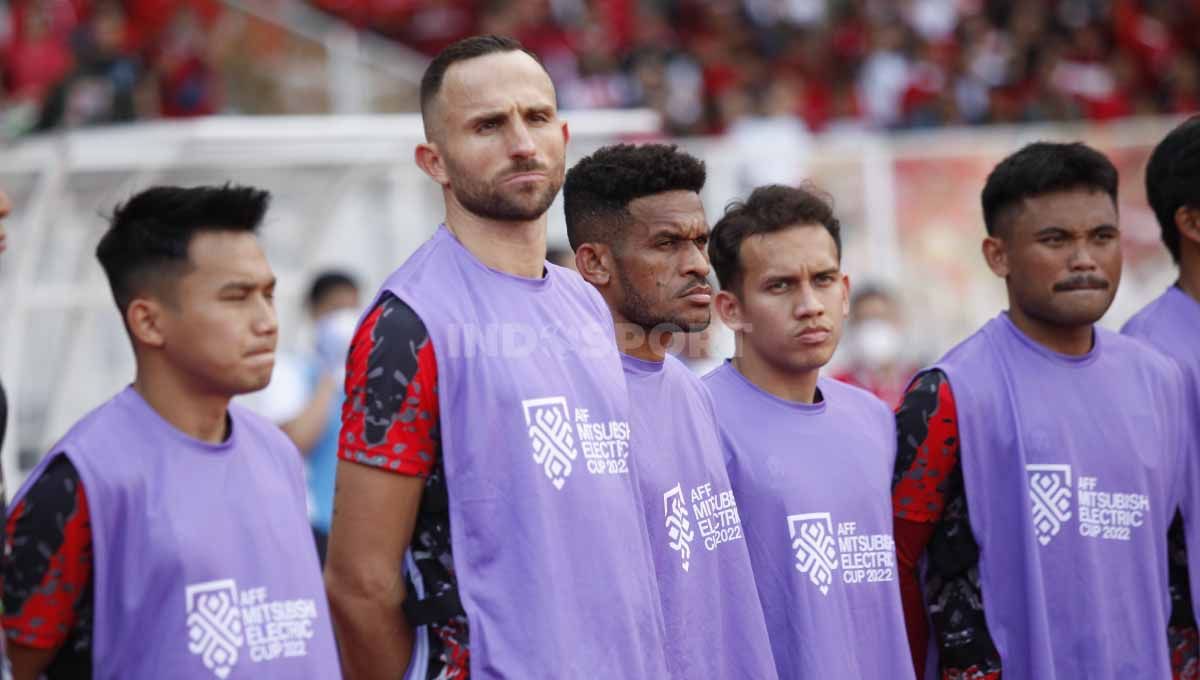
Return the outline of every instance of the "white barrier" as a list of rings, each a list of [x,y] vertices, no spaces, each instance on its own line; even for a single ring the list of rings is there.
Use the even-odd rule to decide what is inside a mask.
[[[153,122],[124,127],[86,130],[30,140],[0,150],[0,185],[14,199],[15,211],[9,221],[10,251],[0,258],[0,372],[10,401],[9,430],[1,456],[11,490],[23,473],[74,420],[120,388],[132,375],[132,355],[93,250],[104,227],[103,214],[135,192],[153,184],[247,183],[271,190],[275,200],[262,236],[280,282],[278,298],[284,347],[299,343],[300,296],[314,271],[331,266],[352,270],[370,291],[436,228],[442,212],[440,192],[412,163],[412,147],[423,137],[417,116],[334,116],[273,118],[218,117],[186,122]],[[900,135],[850,132],[782,145],[769,136],[679,140],[682,147],[707,161],[710,177],[703,196],[712,223],[729,200],[745,195],[751,180],[797,181],[808,176],[831,193],[844,226],[844,266],[854,281],[881,280],[898,285],[908,304],[916,353],[935,355],[1003,306],[1003,286],[984,270],[977,246],[983,232],[977,201],[985,174],[997,160],[1031,139],[1082,139],[1110,153],[1122,171],[1122,213],[1129,263],[1122,291],[1106,324],[1118,324],[1171,280],[1171,265],[1157,243],[1157,228],[1144,202],[1141,173],[1147,153],[1176,120],[1152,118],[1101,127],[1024,127],[950,130]],[[570,163],[606,143],[654,134],[658,117],[647,111],[570,112]],[[551,208],[550,244],[566,245],[560,202]]]

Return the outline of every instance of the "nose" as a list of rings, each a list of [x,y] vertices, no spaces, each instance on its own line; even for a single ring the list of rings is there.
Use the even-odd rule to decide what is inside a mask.
[[[513,125],[509,126],[509,151],[511,156],[515,158],[528,158],[536,155],[536,147],[530,129],[524,120],[518,119]]]
[[[690,278],[697,278],[706,279],[711,271],[711,267],[705,247],[697,242],[693,242],[693,247],[687,249],[684,262],[684,275]]]
[[[824,305],[816,294],[816,291],[810,283],[805,282],[799,288],[797,292],[798,296],[794,310],[795,317],[800,320],[823,316],[825,309]]]
[[[278,323],[277,314],[272,299],[262,295],[261,300],[252,323],[252,329],[255,334],[260,336],[275,335],[278,330]]]
[[[1091,244],[1085,241],[1072,249],[1068,263],[1070,270],[1075,271],[1092,271],[1098,269],[1098,264],[1091,250]]]

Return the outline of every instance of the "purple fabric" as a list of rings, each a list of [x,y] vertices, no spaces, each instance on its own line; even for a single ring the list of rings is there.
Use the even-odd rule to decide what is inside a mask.
[[[1183,421],[1184,425],[1190,427],[1185,436],[1188,444],[1183,504],[1184,526],[1189,556],[1188,565],[1194,611],[1200,611],[1200,304],[1176,286],[1172,287],[1128,321],[1122,329],[1124,334],[1139,338],[1152,345],[1176,361],[1184,375],[1189,400]]]
[[[301,457],[280,429],[237,405],[230,405],[231,435],[223,444],[209,444],[190,438],[163,420],[130,386],[78,422],[50,451],[63,451],[80,474],[88,499],[94,552],[95,622],[92,655],[96,680],[136,678],[252,679],[339,678],[340,671],[320,570],[307,517]],[[55,456],[46,456],[13,501],[14,506]]]
[[[703,378],[716,405],[730,478],[739,504],[780,679],[881,678],[912,680],[913,674],[898,585],[893,535],[890,486],[895,454],[895,423],[885,404],[861,389],[823,378],[818,381],[823,401],[810,405],[783,400],[756,387],[727,362]]]
[[[700,380],[670,354],[663,362],[652,362],[622,355],[632,406],[631,429],[637,476],[644,504],[667,633],[667,663],[673,679],[765,680],[777,677],[739,513],[726,470],[710,396]]]
[[[645,523],[630,463],[628,395],[615,345],[612,319],[600,296],[575,273],[548,263],[545,277],[530,280],[495,271],[480,263],[443,227],[383,284],[416,311],[430,332],[437,360],[443,461],[449,497],[453,555],[460,595],[469,623],[472,678],[664,678],[663,627]]]
[[[985,616],[1007,677],[1035,680],[1088,680],[1167,679],[1171,677],[1165,634],[1169,609],[1166,533],[1176,508],[1183,439],[1180,425],[1183,396],[1180,372],[1171,361],[1141,342],[1096,327],[1093,351],[1079,358],[1054,353],[1026,337],[1003,313],[951,351],[936,365],[947,374],[956,404],[961,442],[961,458],[971,529],[980,549],[979,570]]]

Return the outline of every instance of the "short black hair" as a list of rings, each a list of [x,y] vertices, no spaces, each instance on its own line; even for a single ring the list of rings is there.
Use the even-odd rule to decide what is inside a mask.
[[[563,188],[564,208],[568,237],[572,250],[589,241],[614,245],[620,241],[621,228],[631,216],[627,208],[634,199],[680,190],[699,193],[706,181],[706,170],[704,162],[672,145],[660,144],[618,144],[604,147],[580,161],[567,172]]]
[[[740,256],[742,243],[752,236],[778,232],[791,227],[803,225],[818,225],[826,229],[834,241],[839,262],[842,248],[840,221],[834,215],[831,201],[824,192],[811,185],[798,186],[766,185],[755,189],[744,202],[735,201],[728,205],[723,216],[714,227],[710,235],[708,250],[711,263],[722,289],[736,291],[740,285],[743,272]]]
[[[1180,207],[1200,208],[1200,114],[1190,118],[1171,131],[1153,150],[1146,169],[1145,178],[1147,197],[1160,225],[1162,239],[1177,265],[1181,258],[1181,238],[1175,215]]]
[[[1118,170],[1104,154],[1079,142],[1069,143],[1035,142],[1027,145],[1000,162],[988,175],[981,197],[985,226],[989,236],[996,235],[1010,214],[1023,200],[1055,192],[1082,189],[1105,192],[1117,204]]]
[[[347,287],[358,290],[357,282],[349,273],[339,270],[327,270],[319,273],[312,281],[306,299],[306,304],[310,310],[318,306],[327,294],[338,288]]]
[[[508,36],[480,35],[466,38],[458,41],[441,50],[427,66],[421,79],[419,91],[420,107],[423,118],[428,115],[431,103],[440,91],[446,71],[455,63],[497,53],[520,51],[524,52],[540,63],[536,55],[527,49],[517,40]]]
[[[123,315],[133,298],[159,277],[179,274],[186,270],[190,243],[199,232],[239,231],[256,232],[270,204],[270,192],[251,187],[228,184],[220,186],[205,186],[186,188],[174,186],[155,186],[139,193],[115,207],[107,230],[97,246],[96,255],[107,276],[116,303]]]

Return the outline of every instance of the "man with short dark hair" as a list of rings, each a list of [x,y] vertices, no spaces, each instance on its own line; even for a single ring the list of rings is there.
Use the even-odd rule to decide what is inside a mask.
[[[580,161],[568,172],[563,191],[568,234],[580,274],[599,291],[612,313],[631,403],[632,461],[641,492],[666,628],[667,662],[672,678],[775,679],[776,675],[738,510],[724,465],[712,400],[698,378],[666,350],[673,335],[704,331],[711,319],[706,246],[709,231],[699,193],[707,176],[702,162],[672,146],[650,144],[606,146]]]
[[[772,185],[755,189],[746,201],[731,204],[713,230],[708,251],[721,286],[715,305],[724,323],[736,332],[736,355],[703,378],[715,401],[729,474],[739,504],[776,666],[781,678],[913,678],[896,579],[888,488],[895,455],[894,424],[889,408],[868,392],[819,375],[836,350],[848,308],[849,278],[841,270],[840,224],[827,200],[811,189]]]
[[[926,646],[926,607],[935,632],[936,667],[941,677],[1119,680],[1172,677],[1163,634],[1168,625],[1167,530],[1179,499],[1183,446],[1183,383],[1178,367],[1145,343],[1094,326],[1110,306],[1119,284],[1122,264],[1117,209],[1117,170],[1104,155],[1084,145],[1039,142],[1022,148],[992,169],[981,196],[987,235],[981,248],[989,268],[1006,283],[1009,307],[915,379],[897,414],[899,451],[894,490],[897,547],[911,643],[920,673]],[[924,603],[915,564],[925,555]]]
[[[442,189],[446,223],[387,280],[359,325],[349,353],[333,526],[325,571],[348,678],[422,678],[666,678],[661,617],[644,521],[630,469],[629,406],[609,313],[599,295],[571,271],[546,262],[546,213],[563,182],[568,126],[558,117],[554,85],[540,64],[511,39],[483,35],[453,44],[434,59],[422,80],[422,108],[427,138],[416,150],[416,163]]]
[[[68,678],[337,678],[338,662],[319,566],[306,519],[303,474],[296,449],[277,427],[229,401],[233,396],[262,388],[271,378],[277,334],[273,297],[275,278],[255,236],[270,199],[265,191],[228,185],[220,187],[153,187],[118,206],[96,251],[133,346],[137,368],[134,383],[83,418],[54,446],[14,498],[2,567],[8,652],[16,680]]]
[[[1160,225],[1163,242],[1179,269],[1179,278],[1170,288],[1126,323],[1121,332],[1142,339],[1177,361],[1188,383],[1190,402],[1184,421],[1193,425],[1200,423],[1200,311],[1200,116],[1194,116],[1170,132],[1154,149],[1148,163],[1145,179],[1147,196]],[[1200,664],[1200,652],[1193,598],[1200,594],[1200,588],[1192,588],[1191,583],[1200,583],[1200,559],[1194,557],[1200,550],[1200,497],[1197,493],[1200,483],[1196,476],[1200,450],[1193,448],[1188,455],[1190,493],[1185,494],[1184,515],[1176,517],[1171,526],[1169,538],[1170,552],[1171,616],[1168,639],[1175,678],[1189,677]],[[1200,430],[1194,430],[1189,440],[1200,444]],[[1188,545],[1194,558],[1188,560]]]

